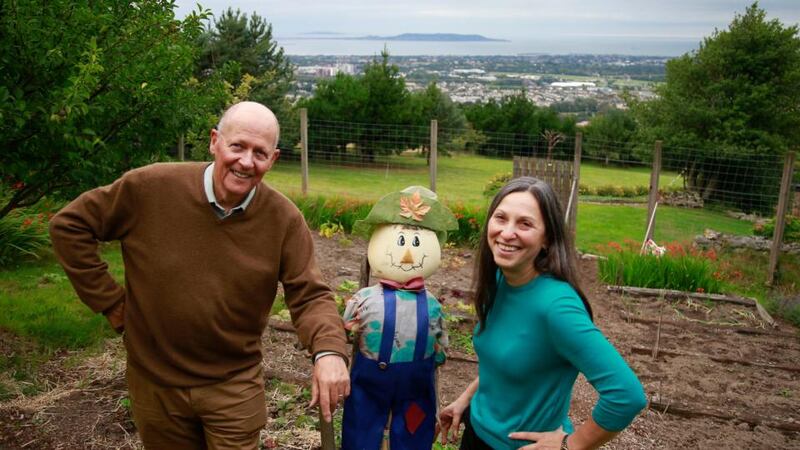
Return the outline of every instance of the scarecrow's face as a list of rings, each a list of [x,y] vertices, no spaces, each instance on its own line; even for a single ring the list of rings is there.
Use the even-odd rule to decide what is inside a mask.
[[[404,225],[393,224],[379,225],[371,236],[368,248],[368,258],[373,274],[377,277],[403,283],[415,277],[426,278],[437,270],[441,261],[441,250],[436,234],[428,229]]]

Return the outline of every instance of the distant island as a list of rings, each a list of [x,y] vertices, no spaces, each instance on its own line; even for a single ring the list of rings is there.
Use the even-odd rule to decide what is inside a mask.
[[[475,34],[463,34],[441,33],[426,34],[414,33],[405,33],[394,36],[372,36],[374,35],[360,37],[348,38],[346,39],[361,40],[399,41],[427,41],[450,42],[509,42],[509,40],[488,38],[484,36]]]

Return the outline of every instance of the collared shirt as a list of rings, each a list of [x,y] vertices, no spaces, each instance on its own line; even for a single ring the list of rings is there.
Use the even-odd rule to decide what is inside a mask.
[[[230,217],[234,215],[243,213],[254,197],[256,189],[254,188],[250,191],[242,203],[226,212],[226,210],[217,202],[213,187],[213,171],[215,164],[213,162],[204,170],[204,189],[208,200],[218,218],[223,219]],[[313,356],[314,363],[322,357],[330,355],[336,355],[341,357],[346,360],[343,355],[330,351],[324,351],[318,353]]]
[[[204,176],[204,187],[207,198],[218,218],[223,219],[227,218],[235,214],[239,214],[243,213],[251,201],[255,194],[256,188],[254,187],[248,194],[241,204],[229,210],[228,211],[217,202],[213,187],[213,170],[216,163],[212,163],[205,169]]]

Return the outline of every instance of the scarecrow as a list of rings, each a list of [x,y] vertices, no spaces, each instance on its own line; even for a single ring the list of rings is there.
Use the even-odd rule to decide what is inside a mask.
[[[365,219],[354,224],[354,232],[369,236],[368,261],[379,283],[359,290],[348,302],[344,314],[345,327],[355,334],[357,347],[351,371],[351,394],[344,404],[342,450],[378,450],[384,441],[384,428],[389,427],[389,443],[392,450],[415,449],[430,449],[433,442],[438,406],[435,383],[435,368],[444,363],[447,340],[441,305],[425,288],[424,279],[436,271],[441,261],[441,247],[446,241],[447,231],[457,229],[458,225],[452,213],[437,200],[435,193],[422,187],[414,186],[384,196],[378,201]]]

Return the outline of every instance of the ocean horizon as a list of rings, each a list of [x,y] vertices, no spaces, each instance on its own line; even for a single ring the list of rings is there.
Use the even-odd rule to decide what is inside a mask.
[[[291,36],[276,38],[277,43],[284,48],[285,54],[302,56],[319,55],[379,55],[385,45],[391,55],[400,56],[466,56],[470,55],[483,56],[497,55],[566,54],[621,55],[642,56],[675,57],[697,49],[702,38],[604,37],[536,38],[499,41],[408,41],[352,39],[345,37],[322,38],[318,37]]]

